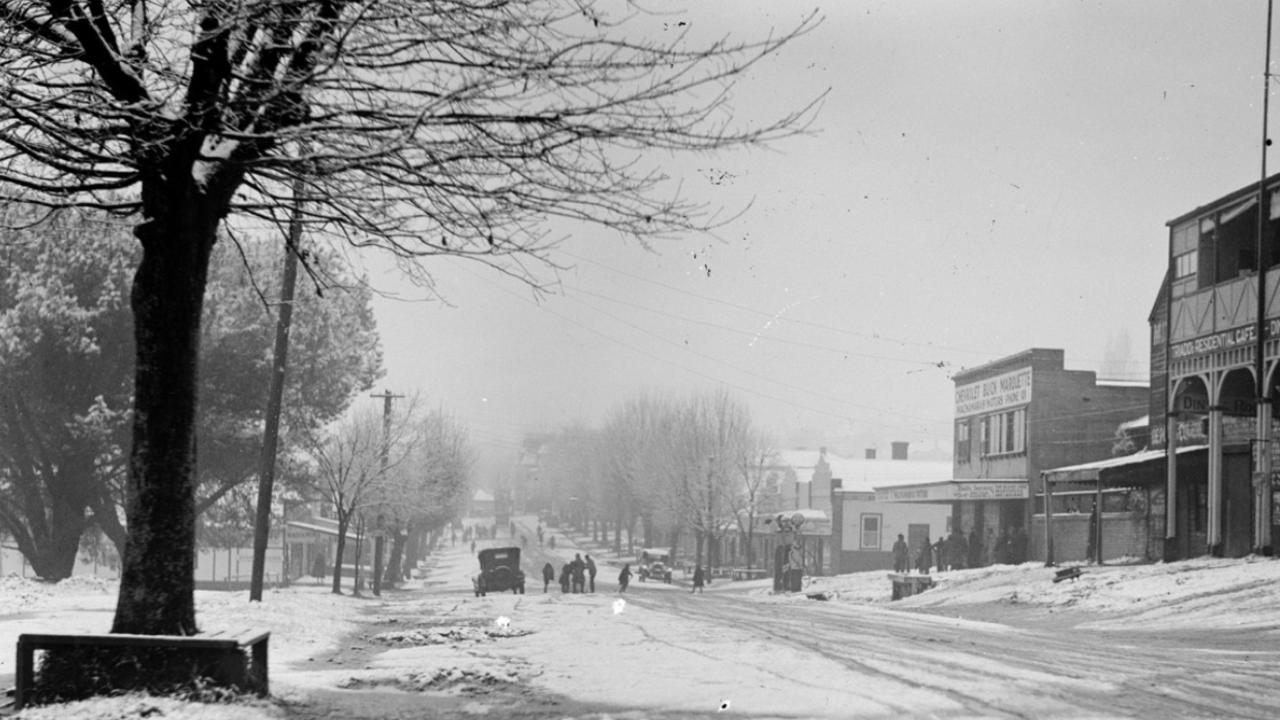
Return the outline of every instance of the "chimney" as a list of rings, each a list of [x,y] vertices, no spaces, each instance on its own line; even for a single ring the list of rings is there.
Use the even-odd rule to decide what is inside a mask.
[[[895,441],[891,443],[892,449],[892,459],[897,460],[904,460],[908,459],[908,447],[909,443],[904,441]]]
[[[870,460],[876,459],[876,448],[865,448],[865,459]]]

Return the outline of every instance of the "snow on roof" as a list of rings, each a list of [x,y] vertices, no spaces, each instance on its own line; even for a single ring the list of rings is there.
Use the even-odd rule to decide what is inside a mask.
[[[891,487],[910,484],[935,482],[951,480],[954,475],[952,462],[946,461],[927,461],[880,459],[852,459],[829,455],[827,459],[831,469],[832,477],[842,479],[842,489],[848,491],[873,492],[875,487]]]
[[[841,478],[843,490],[874,492],[873,487],[884,487],[951,480],[953,476],[953,467],[950,461],[893,460],[888,458],[868,459],[848,458],[828,452],[825,456],[833,478]],[[793,468],[799,482],[810,482],[820,454],[818,450],[785,450],[778,453],[779,464]]]
[[[491,493],[483,489],[477,489],[473,496],[473,501],[480,502],[493,502],[495,498]]]

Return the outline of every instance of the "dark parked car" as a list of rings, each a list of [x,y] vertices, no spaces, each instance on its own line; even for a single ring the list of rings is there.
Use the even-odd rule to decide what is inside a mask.
[[[486,548],[479,552],[480,573],[473,580],[475,596],[483,596],[490,592],[499,592],[510,590],[514,593],[524,594],[525,588],[525,576],[520,567],[520,548],[516,547]]]

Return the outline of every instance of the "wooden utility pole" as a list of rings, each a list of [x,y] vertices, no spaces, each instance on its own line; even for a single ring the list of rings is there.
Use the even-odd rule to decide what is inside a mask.
[[[381,470],[384,482],[388,466],[392,401],[405,396],[392,394],[389,390],[385,390],[380,394],[370,394],[374,398],[382,398],[384,402],[383,432],[384,436],[381,457]],[[374,533],[374,564],[372,584],[372,591],[375,596],[380,596],[381,585],[383,570],[382,566],[385,536],[382,516],[379,515],[375,524]]]
[[[1257,274],[1254,374],[1257,400],[1255,424],[1257,436],[1253,455],[1254,461],[1252,470],[1254,509],[1253,552],[1268,556],[1273,553],[1271,533],[1272,410],[1271,383],[1267,373],[1265,353],[1268,326],[1266,320],[1267,298],[1267,271],[1270,265],[1264,234],[1270,213],[1266,190],[1268,135],[1268,118],[1271,74],[1270,69],[1273,2],[1268,0],[1267,7],[1266,47],[1263,74],[1261,161],[1260,177],[1257,194],[1257,233],[1255,247]]]
[[[259,490],[257,502],[250,595],[250,601],[261,601],[264,581],[265,557],[270,535],[270,516],[278,441],[283,388],[285,380],[290,329],[297,270],[297,260],[302,234],[300,215],[301,205],[301,181],[294,186],[294,204],[286,250],[275,339],[273,366],[266,412],[263,444],[260,461]],[[287,548],[283,548],[283,557],[287,557]],[[282,566],[282,573],[287,573],[287,566]]]

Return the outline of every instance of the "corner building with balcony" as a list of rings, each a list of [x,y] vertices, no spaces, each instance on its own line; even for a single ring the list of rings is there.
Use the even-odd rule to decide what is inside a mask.
[[[1280,185],[1280,174],[1247,186],[1169,221],[1168,269],[1151,316],[1152,447],[1165,449],[1166,459],[1193,445],[1207,444],[1207,457],[1203,463],[1166,462],[1165,558],[1170,560],[1205,554],[1236,557],[1255,552],[1270,554],[1275,533],[1275,487],[1277,364],[1280,350]],[[1260,295],[1259,276],[1265,276]]]

